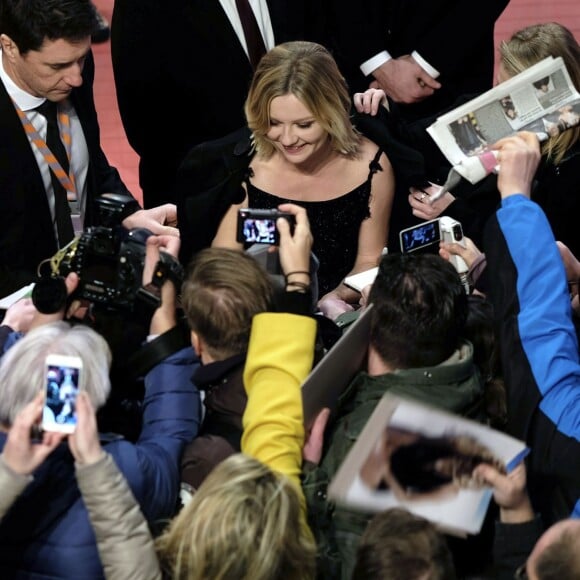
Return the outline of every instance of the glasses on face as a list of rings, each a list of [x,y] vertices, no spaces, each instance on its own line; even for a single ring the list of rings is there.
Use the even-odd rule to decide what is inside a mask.
[[[517,569],[514,574],[514,579],[527,580],[528,578],[526,570],[526,563],[525,563],[520,566]]]

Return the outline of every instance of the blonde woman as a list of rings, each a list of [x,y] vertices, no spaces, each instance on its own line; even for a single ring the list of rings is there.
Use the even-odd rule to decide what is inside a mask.
[[[236,240],[237,211],[240,207],[272,208],[289,201],[306,208],[314,237],[313,251],[320,261],[318,273],[320,309],[333,317],[344,310],[351,310],[361,296],[341,283],[345,276],[376,266],[386,243],[394,191],[394,176],[389,160],[377,145],[357,132],[350,119],[351,101],[347,86],[331,54],[321,45],[308,42],[288,42],[273,48],[262,59],[254,75],[245,106],[246,119],[252,134],[253,149],[248,168],[242,180],[243,193],[230,206],[220,224],[212,245],[242,248]]]

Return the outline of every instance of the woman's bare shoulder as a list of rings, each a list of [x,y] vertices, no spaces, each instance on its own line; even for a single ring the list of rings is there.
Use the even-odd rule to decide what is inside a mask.
[[[371,140],[362,135],[359,147],[360,157],[365,159],[369,158],[373,159],[381,147]],[[386,154],[383,151],[381,157],[388,159]]]

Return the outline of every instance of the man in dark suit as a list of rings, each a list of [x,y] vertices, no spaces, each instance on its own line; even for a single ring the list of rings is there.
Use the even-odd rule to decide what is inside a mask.
[[[242,28],[234,0],[176,0],[168,4],[153,0],[115,0],[112,22],[112,57],[119,110],[129,142],[140,157],[139,174],[145,207],[175,201],[175,179],[179,165],[190,149],[199,143],[219,138],[245,125],[243,106],[253,71],[244,44]],[[319,0],[250,0],[266,50],[284,41],[303,39],[317,41],[322,39],[322,13]]]
[[[409,121],[435,114],[450,106],[459,96],[484,92],[492,87],[494,64],[494,24],[510,0],[491,0],[478,4],[475,11],[469,3],[461,0],[364,0],[354,3],[349,0],[326,0],[330,35],[330,47],[353,93],[366,90],[370,83],[386,92],[391,102],[398,103],[401,115]]]
[[[36,280],[38,263],[50,257],[72,238],[71,207],[67,201],[67,191],[77,198],[72,208],[80,213],[75,230],[94,223],[93,199],[106,192],[130,194],[115,168],[110,166],[100,146],[99,128],[93,97],[94,64],[90,50],[92,32],[96,25],[94,8],[89,0],[0,0],[0,150],[0,215],[2,219],[2,230],[0,234],[0,297]],[[175,229],[163,225],[175,221],[175,207],[170,205],[143,211],[136,201],[128,206],[123,225],[128,228],[146,227],[154,233],[177,233]],[[46,103],[55,105],[58,122],[56,130],[64,156],[64,162],[48,144],[48,117],[36,109]],[[63,221],[68,225],[68,235],[62,235],[61,225]],[[52,153],[59,163],[55,170]],[[60,169],[61,177],[55,177]]]

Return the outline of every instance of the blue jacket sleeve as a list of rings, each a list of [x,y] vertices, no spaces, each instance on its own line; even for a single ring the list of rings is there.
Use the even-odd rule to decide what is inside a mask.
[[[517,272],[516,291],[519,302],[517,321],[523,349],[530,364],[534,381],[542,397],[541,408],[563,432],[580,440],[580,367],[578,357],[578,343],[573,323],[566,277],[562,260],[547,219],[539,206],[522,195],[506,198],[497,214],[498,221]]]
[[[201,419],[201,406],[199,394],[191,379],[194,371],[199,362],[192,348],[188,347],[176,352],[151,370],[146,377],[143,407],[143,425],[138,441],[133,445],[127,442],[116,443],[106,447],[127,479],[149,522],[172,516],[175,510],[179,489],[180,475],[179,470],[181,454],[185,445],[197,435]]]
[[[554,479],[557,485],[563,486],[567,505],[580,516],[580,480],[576,467],[580,458],[580,368],[577,337],[575,332],[564,266],[547,218],[539,206],[521,194],[503,199],[502,206],[491,220],[486,230],[485,249],[491,276],[489,293],[499,325],[501,355],[508,399],[509,424],[512,434],[525,440],[532,448],[530,471]]]

